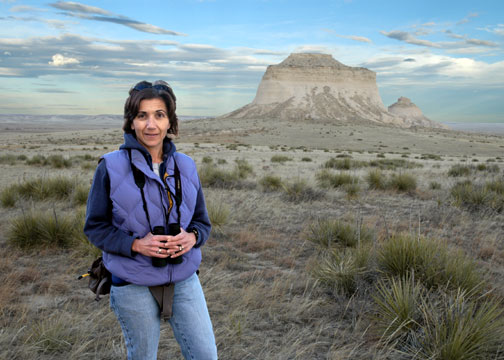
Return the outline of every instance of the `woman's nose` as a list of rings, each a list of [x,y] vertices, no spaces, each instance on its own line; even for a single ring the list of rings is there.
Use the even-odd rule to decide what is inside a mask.
[[[155,123],[154,118],[153,116],[148,116],[147,119],[147,128],[151,128],[155,127]]]

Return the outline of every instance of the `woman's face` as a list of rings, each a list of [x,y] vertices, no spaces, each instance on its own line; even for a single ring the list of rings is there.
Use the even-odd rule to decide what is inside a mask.
[[[135,131],[137,140],[147,149],[153,158],[157,158],[161,153],[164,139],[170,126],[166,105],[162,99],[156,98],[142,100],[139,105],[139,110],[137,115],[132,122],[131,129]]]

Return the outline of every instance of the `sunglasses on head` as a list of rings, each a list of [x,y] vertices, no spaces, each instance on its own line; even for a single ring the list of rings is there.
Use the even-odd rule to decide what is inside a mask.
[[[147,81],[143,81],[137,84],[130,89],[129,94],[130,94],[130,96],[133,91],[140,91],[145,89],[152,88],[156,89],[158,91],[167,91],[175,100],[175,96],[172,89],[168,83],[164,81],[160,80],[158,80],[153,84]]]

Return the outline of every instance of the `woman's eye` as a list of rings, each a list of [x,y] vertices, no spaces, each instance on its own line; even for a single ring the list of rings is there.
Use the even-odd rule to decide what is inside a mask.
[[[163,113],[157,113],[156,116],[157,114],[157,118],[164,118],[165,116],[165,114]]]
[[[142,119],[146,116],[143,114],[138,114],[137,117],[138,119]]]

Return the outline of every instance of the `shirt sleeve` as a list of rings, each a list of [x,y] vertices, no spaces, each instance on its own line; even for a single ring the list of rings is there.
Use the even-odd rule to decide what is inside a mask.
[[[200,181],[199,181],[199,187],[196,200],[196,204],[194,213],[191,221],[188,227],[188,231],[189,231],[195,228],[198,232],[198,238],[196,243],[194,247],[199,247],[203,245],[207,240],[209,236],[211,229],[211,225],[207,210],[204,196]]]
[[[110,181],[105,164],[103,159],[97,166],[87,202],[86,219],[84,227],[84,232],[90,242],[100,249],[106,252],[125,256],[129,257],[133,257],[136,253],[132,251],[131,246],[136,237],[119,229],[112,224],[112,202],[110,198]]]

